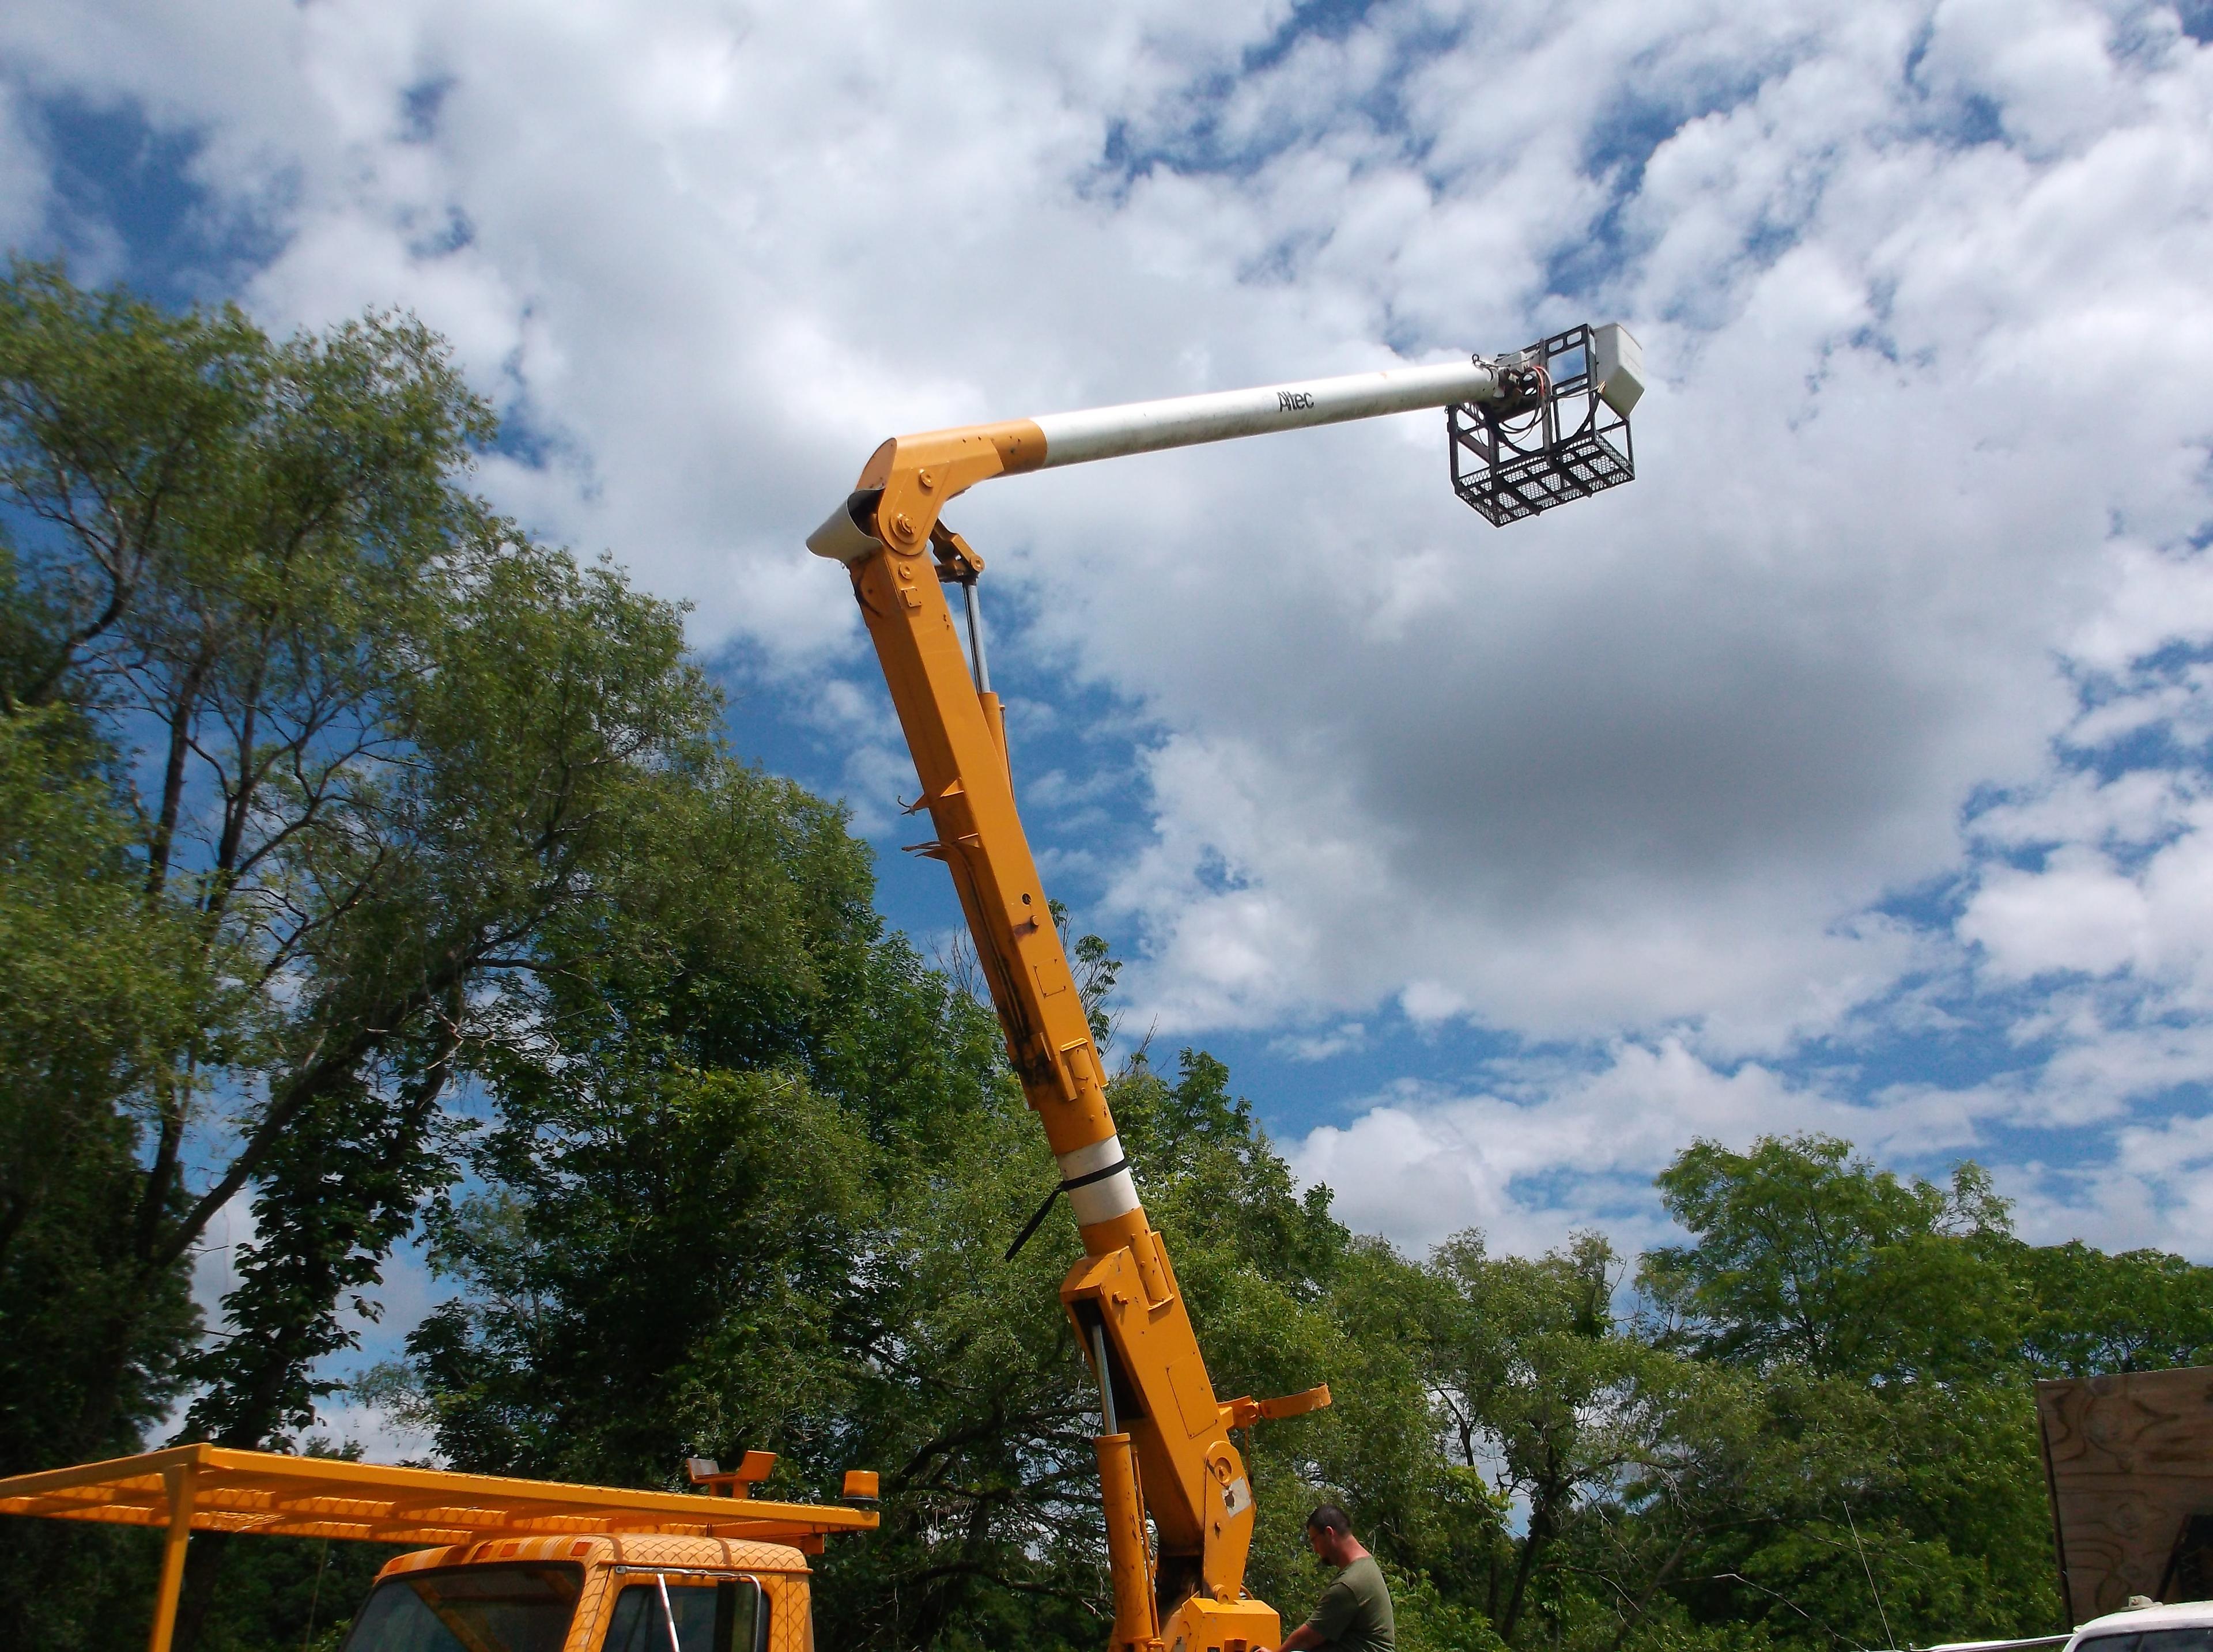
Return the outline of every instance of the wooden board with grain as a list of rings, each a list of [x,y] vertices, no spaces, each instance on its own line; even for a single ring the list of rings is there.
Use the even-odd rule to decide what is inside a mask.
[[[2204,1559],[2193,1552],[2213,1518],[2213,1366],[2039,1383],[2036,1397],[2064,1606],[2072,1625],[2124,1607],[2131,1595],[2181,1598],[2204,1592]],[[2190,1594],[2173,1593],[2179,1583]]]

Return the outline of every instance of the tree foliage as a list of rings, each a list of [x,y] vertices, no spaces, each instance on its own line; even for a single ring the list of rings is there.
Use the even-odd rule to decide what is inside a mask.
[[[156,1393],[180,1375],[196,1388],[184,1432],[234,1446],[278,1442],[310,1422],[332,1378],[320,1362],[352,1344],[386,1255],[460,1167],[449,1094],[527,1027],[549,925],[617,896],[613,875],[665,773],[711,759],[718,700],[683,651],[680,615],[603,567],[587,570],[489,512],[465,487],[468,457],[493,426],[433,335],[406,317],[371,315],[322,333],[274,341],[232,309],[169,315],[122,294],[80,291],[57,268],[18,263],[0,289],[0,489],[14,529],[1,584],[0,711],[15,755],[66,737],[78,755],[10,789],[17,844],[40,838],[36,812],[74,802],[93,888],[28,898],[25,924],[133,966],[103,1031],[54,1050],[83,1073],[50,1071],[26,1092],[22,1130],[110,1145],[95,1173],[39,1176],[30,1140],[6,1174],[25,1231],[65,1232],[95,1202],[100,1240],[77,1248],[101,1312],[40,1318],[35,1296],[9,1314],[44,1332],[23,1355],[71,1374],[40,1429],[4,1441],[11,1469],[93,1455],[143,1425]],[[180,1318],[184,1277],[219,1213],[249,1216],[219,1334],[197,1342]],[[225,1545],[197,1544],[180,1639],[190,1644]],[[42,991],[10,1002],[12,1046],[36,1052]]]

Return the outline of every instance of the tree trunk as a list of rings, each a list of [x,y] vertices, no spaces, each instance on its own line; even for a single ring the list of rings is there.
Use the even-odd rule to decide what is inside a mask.
[[[1557,1494],[1549,1490],[1533,1501],[1531,1521],[1517,1564],[1505,1616],[1499,1627],[1500,1638],[1510,1647],[1524,1606],[1527,1587],[1539,1549],[1551,1535],[1552,1510]]]
[[[208,1617],[227,1558],[233,1534],[210,1531],[195,1533],[188,1547],[172,1644],[174,1652],[193,1652]]]

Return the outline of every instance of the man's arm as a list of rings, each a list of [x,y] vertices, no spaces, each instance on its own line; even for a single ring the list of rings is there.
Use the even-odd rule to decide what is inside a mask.
[[[1310,1622],[1301,1625],[1286,1637],[1282,1643],[1278,1652],[1312,1652],[1326,1644],[1325,1638]]]

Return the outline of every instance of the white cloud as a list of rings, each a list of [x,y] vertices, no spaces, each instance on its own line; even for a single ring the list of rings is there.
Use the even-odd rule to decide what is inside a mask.
[[[2016,1224],[2025,1236],[2042,1243],[2079,1238],[2112,1252],[2149,1246],[2182,1253],[2202,1261],[2213,1253],[2213,1120],[2201,1118],[2172,1119],[2119,1131],[2114,1155],[2088,1162],[2040,1161],[2016,1167],[2006,1179],[2016,1204]]]
[[[739,641],[809,692],[808,725],[844,742],[862,825],[882,826],[905,765],[874,692],[843,578],[797,546],[889,431],[1503,347],[1581,318],[1629,320],[1653,369],[1633,486],[1506,532],[1489,530],[1448,495],[1436,418],[1410,418],[996,484],[954,512],[1033,625],[1001,644],[1136,710],[1150,841],[1118,860],[1088,834],[1082,777],[1037,783],[1071,826],[1048,863],[1096,881],[1131,964],[1130,1024],[1267,1028],[1313,1055],[1387,1007],[1609,1051],[1614,1088],[1576,1070],[1541,1096],[1397,1099],[1328,1152],[1433,1179],[1435,1204],[1519,1222],[1508,1186],[1552,1166],[1625,1187],[1696,1129],[1862,1114],[1788,1071],[1812,1040],[2000,1027],[2021,1067],[1990,1090],[1900,1089],[1877,1107],[1881,1140],[1960,1140],[1977,1107],[2110,1122],[2153,1089],[2206,1078],[2202,671],[2146,661],[2213,637],[2204,384],[2213,381],[2213,57],[2161,8],[2088,1],[1392,3],[1239,70],[1293,15],[1284,3],[1114,8],[1075,26],[1039,7],[481,4],[36,3],[0,17],[12,96],[64,93],[198,135],[197,179],[282,237],[246,295],[271,321],[312,323],[394,300],[417,307],[550,456],[487,462],[485,484],[528,520],[695,603],[701,642]],[[0,213],[46,210],[47,180],[0,123]],[[2167,753],[2084,775],[2080,759],[2162,738]],[[1015,707],[1017,755],[1063,708]]]
[[[1466,1092],[1405,1082],[1360,1105],[1350,1124],[1317,1127],[1285,1148],[1300,1179],[1331,1187],[1338,1216],[1356,1231],[1381,1233],[1413,1255],[1469,1227],[1482,1229],[1496,1250],[1536,1255],[1584,1228],[1604,1231],[1625,1256],[1682,1237],[1656,1205],[1651,1180],[1695,1138],[1743,1150],[1759,1137],[1810,1132],[1844,1138],[1878,1163],[1941,1180],[1962,1159],[1994,1165],[1999,1192],[2014,1202],[2015,1231],[2034,1244],[2079,1238],[2112,1250],[2150,1246],[2213,1257],[2213,1119],[2180,1116],[2119,1127],[2086,1154],[2066,1153],[2116,1116],[2112,1096],[2209,1070],[2213,1044],[2204,1033],[2165,1039],[2130,1033],[2088,1050],[2088,1064],[2064,1057],[2031,1082],[2007,1080],[1962,1089],[1897,1084],[1852,1100],[1848,1071],[1795,1081],[1754,1062],[1728,1068],[1707,1063],[1678,1038],[1613,1045],[1588,1064],[1543,1061],[1497,1064],[1490,1084]],[[2005,1152],[2009,1133],[2041,1127],[2060,1154],[2045,1158]]]
[[[1086,657],[1119,684],[1145,683],[1172,735],[1154,759],[1161,842],[1115,891],[1128,921],[1149,932],[1167,1020],[1267,1021],[1302,1007],[1360,1008],[1415,983],[1418,1003],[1535,1032],[1586,1035],[1704,1016],[1746,1048],[1775,1047],[1892,982],[1917,955],[1865,907],[1957,863],[1954,814],[1979,784],[2033,779],[2074,703],[2054,656],[2095,609],[2125,631],[2130,604],[2162,614],[2173,636],[2213,592],[2202,567],[2155,552],[2167,590],[2107,567],[2107,517],[2124,509],[2153,533],[2179,533],[2205,514],[2186,382],[2206,360],[2184,293],[2211,247],[2186,181],[2203,165],[2204,131],[2167,107],[2204,79],[2188,46],[2100,72],[2137,86],[2106,131],[2042,160],[1944,139],[1900,70],[1911,29],[1838,24],[1746,99],[1681,127],[1651,155],[1625,218],[1652,244],[1607,277],[1639,316],[1695,315],[1702,327],[1645,323],[1664,379],[1642,419],[1645,479],[1623,493],[1495,539],[1454,515],[1419,460],[1374,432],[1315,438],[1304,485],[1280,461],[1203,457],[1235,536],[1197,561],[1169,523],[1192,515],[1199,458],[1117,509],[1145,511],[1137,578],[1085,593]],[[1557,105],[1464,176],[1476,199],[1500,192],[1500,167],[1552,165]],[[1556,14],[1603,85],[1619,64],[1593,11]],[[1330,136],[1390,171],[1400,137],[1339,130]],[[1123,594],[1170,585],[1178,598],[1165,619]],[[1439,233],[1453,180],[1406,236]],[[1540,243],[1551,226],[1506,207],[1497,219]],[[2082,374],[2081,397],[2050,387],[2058,361]],[[2043,45],[2056,52],[2087,37],[2066,17]],[[2117,405],[2137,373],[2173,388]],[[1771,262],[1747,253],[1764,234],[1783,238]],[[2178,344],[2197,368],[2155,369]],[[1301,274],[1326,287],[1326,252]],[[2097,607],[2117,577],[2128,600]]]
[[[2076,631],[2065,640],[2068,654],[2089,669],[2124,672],[2137,660],[2174,641],[2202,642],[2213,636],[2213,581],[2209,581],[2204,555],[2161,551],[2122,540],[2110,546],[2104,577],[2106,600],[2084,614]],[[2187,311],[2175,319],[2185,326],[2197,319]],[[2213,431],[2193,432],[2201,446]],[[2188,458],[2186,452],[2169,455],[2176,462]]]
[[[219,1328],[227,1323],[222,1301],[239,1283],[235,1256],[239,1247],[252,1245],[259,1233],[249,1201],[234,1197],[214,1214],[192,1258],[192,1296],[209,1326]]]
[[[1470,1226],[1484,1229],[1496,1247],[1530,1254],[1560,1244],[1573,1229],[1600,1227],[1626,1251],[1658,1241],[1666,1229],[1648,1194],[1651,1178],[1695,1137],[1742,1148],[1757,1137],[1810,1131],[1845,1137],[1869,1149],[1923,1155],[1966,1149],[1977,1139],[1978,1117],[1997,1107],[1996,1098],[1917,1097],[1871,1106],[1851,1105],[1818,1088],[1793,1083],[1756,1063],[1725,1071],[1703,1060],[1677,1038],[1619,1045],[1584,1069],[1539,1063],[1501,1066],[1493,1086],[1470,1095],[1404,1084],[1345,1125],[1315,1128],[1289,1150],[1301,1179],[1330,1186],[1340,1219],[1417,1253]]]
[[[21,97],[15,89],[0,82],[0,244],[20,245],[31,241],[40,230],[52,204],[44,166],[40,162],[33,139],[24,127],[21,111]]]
[[[488,465],[486,483],[527,515],[697,604],[702,640],[743,636],[808,672],[856,657],[847,593],[795,546],[882,430],[1314,371],[1513,341],[1600,304],[1643,329],[1660,382],[1640,422],[1645,477],[1624,493],[1497,535],[1447,497],[1416,420],[1009,485],[963,507],[1040,617],[1036,642],[1139,705],[1164,735],[1150,761],[1159,845],[1117,876],[1110,908],[1143,940],[1142,1009],[1170,1027],[1361,1011],[1393,997],[1540,1033],[1592,1036],[1696,1019],[1745,1048],[1777,1049],[1897,977],[1914,953],[1865,908],[1954,860],[1954,813],[1976,784],[2030,781],[2073,704],[2054,655],[2070,643],[2110,655],[2213,607],[2213,580],[2165,547],[2205,512],[2191,389],[2213,365],[2213,335],[2188,302],[2209,259],[2206,55],[2168,28],[2121,47],[2105,13],[2056,0],[2022,20],[1982,6],[1911,7],[1381,8],[1337,40],[1311,36],[1214,101],[1203,89],[1285,19],[1282,7],[1131,9],[1076,32],[990,6],[948,18],[698,5],[223,7],[191,18],[118,0],[91,26],[31,7],[7,40],[34,76],[125,97],[203,134],[202,179],[271,213],[288,238],[250,290],[272,320],[314,321],[399,297],[448,333],[469,370],[558,444],[549,467]],[[1978,99],[2016,143],[1960,144],[1948,125]],[[1564,259],[1596,277],[1588,302],[1549,295]],[[1116,176],[1110,147],[1167,159]],[[2106,549],[2117,513],[2137,539]]]
[[[2056,855],[2043,871],[2031,874],[2000,869],[1988,875],[1958,927],[1962,936],[1987,948],[1996,973],[2016,978],[2068,969],[2102,974],[2120,968],[2147,950],[2151,917],[2137,882],[2117,874],[2092,851],[2075,847]]]
[[[2158,991],[2162,1008],[2200,1012],[2213,1002],[2213,802],[2199,801],[2179,808],[2175,834],[2131,870],[2080,842],[2058,849],[2034,872],[1999,866],[1987,871],[1957,926],[1962,937],[1984,948],[1989,970],[2004,979],[2021,979],[2058,971],[2105,975],[2126,969]]]
[[[1368,1028],[1360,1021],[1343,1021],[1320,1030],[1283,1033],[1272,1041],[1271,1047],[1274,1052],[1301,1062],[1320,1062],[1366,1047],[1369,1042]]]

